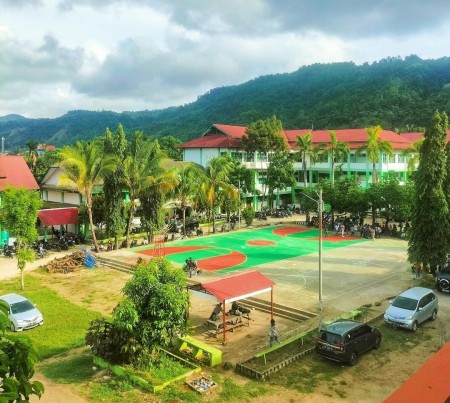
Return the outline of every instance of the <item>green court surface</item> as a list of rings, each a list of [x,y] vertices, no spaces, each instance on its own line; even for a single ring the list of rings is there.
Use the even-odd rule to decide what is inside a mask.
[[[318,252],[318,241],[319,233],[318,229],[306,229],[301,227],[287,226],[267,227],[259,229],[232,232],[221,234],[196,237],[181,241],[169,242],[165,244],[165,254],[166,258],[176,263],[181,264],[190,257],[197,261],[199,267],[205,270],[225,273],[255,267],[260,265],[298,257]],[[323,237],[322,247],[324,251],[368,241],[362,238],[353,236],[340,237],[333,233],[328,237]],[[137,253],[151,254],[149,248],[145,251],[141,250]]]

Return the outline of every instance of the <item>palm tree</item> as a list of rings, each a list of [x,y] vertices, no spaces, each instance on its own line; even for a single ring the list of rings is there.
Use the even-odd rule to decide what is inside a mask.
[[[215,218],[214,209],[217,203],[217,197],[220,191],[222,191],[228,195],[237,192],[235,187],[229,184],[229,174],[232,168],[232,162],[225,156],[220,156],[212,159],[208,162],[203,179],[202,190],[204,193],[209,212],[213,219],[213,232],[215,232]]]
[[[26,144],[26,145],[28,149],[27,159],[27,163],[30,169],[33,173],[34,174],[36,164],[38,159],[38,155],[37,148],[39,144],[38,141],[34,140],[29,140]]]
[[[392,145],[389,141],[381,140],[380,137],[382,130],[381,126],[377,125],[366,129],[368,135],[368,139],[366,144],[358,149],[357,152],[358,154],[365,150],[367,154],[367,159],[373,164],[372,179],[372,183],[375,184],[378,182],[378,174],[376,169],[376,165],[379,161],[380,155],[382,153],[386,154],[390,157],[394,156],[393,155],[393,149]]]
[[[105,175],[115,170],[117,166],[117,161],[115,157],[104,153],[103,144],[98,138],[90,142],[79,141],[73,146],[66,146],[60,152],[61,159],[60,168],[65,172],[60,178],[60,184],[73,184],[78,190],[85,200],[94,246],[98,253],[98,245],[94,228],[92,213],[92,194],[95,186],[101,184]]]
[[[336,135],[334,131],[330,130],[329,133],[331,141],[326,143],[322,143],[318,145],[318,149],[322,151],[324,155],[330,158],[331,164],[331,183],[334,187],[335,166],[335,162],[344,160],[347,157],[349,152],[349,148],[348,143],[338,141]]]
[[[424,141],[424,137],[422,137],[410,145],[407,149],[403,150],[402,155],[402,156],[407,157],[409,157],[408,162],[407,171],[408,169],[408,175],[411,176],[415,170],[416,169],[416,165],[420,162],[420,150],[422,145]]]
[[[165,155],[162,153],[156,140],[150,140],[146,138],[143,132],[137,130],[134,134],[127,151],[127,156],[123,162],[121,169],[123,177],[123,183],[129,192],[130,202],[128,214],[126,237],[126,243],[129,247],[131,226],[137,207],[139,197],[144,194],[148,188],[158,189],[162,194],[174,188],[176,184],[176,178],[173,171],[165,169],[162,165]]]
[[[178,184],[174,191],[174,196],[178,199],[182,211],[183,227],[183,232],[186,236],[186,210],[189,205],[193,203],[195,196],[196,190],[200,189],[201,183],[201,179],[204,173],[201,167],[192,163],[184,164],[179,168],[178,173]]]
[[[313,133],[309,132],[303,136],[297,136],[296,146],[297,146],[302,160],[302,164],[304,188],[307,188],[308,183],[307,174],[307,168],[306,161],[307,157],[312,155],[314,149],[312,141],[312,134]]]

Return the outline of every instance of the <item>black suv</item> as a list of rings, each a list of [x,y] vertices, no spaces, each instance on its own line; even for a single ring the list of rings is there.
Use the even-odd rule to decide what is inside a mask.
[[[448,261],[440,270],[436,272],[436,288],[438,291],[445,292],[449,292],[450,294],[450,264]]]
[[[350,320],[338,320],[326,326],[320,330],[319,336],[316,341],[316,352],[325,358],[340,362],[346,362],[353,366],[357,361],[359,356],[364,352],[372,348],[379,349],[381,344],[381,334],[379,330],[368,325]]]

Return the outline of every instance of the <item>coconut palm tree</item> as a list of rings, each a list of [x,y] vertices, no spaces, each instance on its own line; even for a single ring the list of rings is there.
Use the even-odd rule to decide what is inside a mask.
[[[393,149],[392,145],[389,141],[381,140],[380,137],[382,130],[381,126],[377,125],[366,129],[368,135],[368,139],[366,144],[358,149],[357,152],[359,155],[362,151],[366,151],[367,159],[373,164],[372,177],[372,183],[375,184],[378,182],[378,174],[376,169],[376,165],[379,161],[381,153],[387,154],[391,158],[393,155]]]
[[[313,147],[312,138],[312,133],[308,132],[303,136],[297,136],[296,146],[298,147],[298,153],[300,154],[302,162],[303,178],[304,188],[307,188],[308,182],[307,173],[307,169],[306,160],[308,156],[311,157],[314,153],[315,148]]]
[[[111,155],[105,154],[103,146],[103,142],[99,139],[95,139],[89,142],[79,141],[73,146],[66,146],[59,152],[62,159],[59,166],[64,172],[60,179],[60,184],[70,184],[74,185],[85,200],[91,230],[95,249],[98,253],[98,245],[95,233],[92,214],[92,194],[95,186],[100,185],[107,174],[114,171],[117,167],[117,159]]]
[[[411,176],[416,169],[416,165],[420,162],[420,150],[422,145],[424,141],[424,137],[422,137],[410,145],[407,149],[403,150],[402,155],[402,156],[410,158],[408,160],[408,167],[407,165],[408,175]]]
[[[331,183],[334,187],[335,167],[335,163],[339,161],[345,160],[349,153],[349,148],[348,143],[338,141],[335,132],[330,129],[329,133],[331,141],[326,143],[322,143],[318,145],[318,149],[322,151],[322,153],[330,159],[331,165]]]
[[[186,164],[183,164],[178,170],[178,184],[174,191],[174,195],[180,203],[180,207],[182,211],[183,227],[183,232],[186,236],[186,210],[190,204],[194,202],[196,191],[201,187],[201,178],[204,177],[204,172],[201,167],[193,163]]]
[[[202,190],[204,194],[210,215],[212,216],[213,222],[213,232],[215,232],[215,219],[214,208],[216,207],[218,194],[221,191],[229,195],[235,192],[237,193],[235,186],[229,184],[229,174],[232,168],[232,162],[225,156],[210,159],[205,169],[205,174],[203,178]]]
[[[38,141],[34,140],[29,140],[26,144],[28,151],[26,158],[27,163],[30,169],[33,173],[34,175],[36,165],[38,158],[38,153],[37,148],[39,144]]]
[[[129,247],[131,226],[138,204],[138,200],[140,196],[145,194],[146,190],[150,188],[159,190],[161,193],[165,193],[174,188],[177,182],[175,171],[163,167],[163,162],[166,156],[161,151],[157,141],[146,138],[143,132],[137,130],[134,134],[127,151],[127,157],[125,158],[121,167],[124,187],[129,191],[130,203],[128,210],[128,215],[126,237],[126,243]]]

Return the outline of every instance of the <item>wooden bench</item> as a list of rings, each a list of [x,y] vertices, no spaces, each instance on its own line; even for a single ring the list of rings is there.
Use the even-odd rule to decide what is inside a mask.
[[[185,351],[190,347],[192,350],[192,356],[197,359],[200,360],[207,357],[208,362],[211,367],[219,365],[222,363],[222,351],[190,336],[178,337],[178,351]]]
[[[249,326],[250,320],[249,314],[242,315],[237,315],[239,316],[231,315],[226,315],[226,326],[225,328],[227,332],[233,332],[237,328],[244,326]],[[223,320],[212,321],[214,320],[206,320],[206,324],[208,328],[207,335],[212,337],[220,334],[223,328]]]

